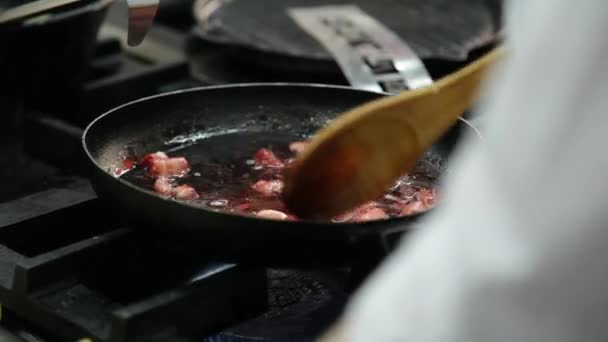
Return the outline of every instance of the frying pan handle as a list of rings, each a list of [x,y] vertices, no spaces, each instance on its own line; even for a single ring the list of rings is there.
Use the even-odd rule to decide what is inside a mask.
[[[288,13],[299,26],[322,45],[331,54],[352,87],[364,90],[380,92],[397,93],[430,85],[433,81],[422,61],[406,42],[388,28],[364,12],[354,5],[345,5],[341,6],[324,6],[288,9]]]

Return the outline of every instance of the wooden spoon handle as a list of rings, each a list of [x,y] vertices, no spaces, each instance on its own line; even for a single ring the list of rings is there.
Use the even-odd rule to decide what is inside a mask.
[[[503,47],[498,47],[478,59],[460,70],[441,79],[434,84],[429,86],[425,91],[437,94],[442,93],[441,101],[431,102],[430,107],[428,101],[425,102],[426,107],[423,112],[422,108],[413,112],[419,115],[412,115],[409,119],[418,121],[414,127],[428,131],[418,135],[432,141],[420,141],[425,146],[430,145],[444,133],[466,111],[470,109],[477,100],[480,86],[484,79],[488,69],[495,65],[505,52]],[[424,111],[428,113],[445,111],[448,110],[453,115],[424,115]],[[428,120],[432,117],[438,121],[452,119],[452,122],[433,122],[436,120]]]
[[[383,112],[389,116],[393,116],[401,121],[405,121],[412,131],[416,133],[418,144],[422,149],[431,145],[452,126],[461,115],[473,105],[478,95],[478,90],[486,72],[504,53],[504,47],[498,47],[461,69],[447,76],[428,86],[376,101],[360,108],[362,112],[370,110],[377,112]],[[429,97],[437,97],[437,101],[429,101]]]

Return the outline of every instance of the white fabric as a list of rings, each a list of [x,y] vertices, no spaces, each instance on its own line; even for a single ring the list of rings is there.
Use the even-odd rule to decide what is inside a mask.
[[[604,0],[564,1],[538,0],[521,0],[508,3],[507,30],[509,56],[491,83],[481,111],[487,118],[483,145],[476,141],[460,151],[453,165],[453,173],[447,180],[443,204],[400,247],[380,268],[351,301],[343,318],[350,341],[483,342],[561,342],[606,341],[608,337],[608,139],[608,3]]]

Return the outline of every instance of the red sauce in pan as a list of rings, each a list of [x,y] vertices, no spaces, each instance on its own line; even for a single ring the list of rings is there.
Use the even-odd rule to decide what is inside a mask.
[[[194,163],[183,157],[186,153],[165,153],[153,151],[137,161],[125,160],[125,169],[116,171],[118,175],[137,185],[177,201],[186,201],[217,210],[275,220],[298,220],[285,207],[281,199],[281,194],[283,183],[283,173],[295,156],[306,146],[306,142],[294,142],[288,148],[261,148],[247,158],[238,162],[213,162],[209,161]],[[378,220],[405,216],[425,211],[435,205],[437,196],[433,180],[427,175],[413,173],[402,178],[379,199],[365,204],[347,213],[333,217],[332,222],[357,222]]]

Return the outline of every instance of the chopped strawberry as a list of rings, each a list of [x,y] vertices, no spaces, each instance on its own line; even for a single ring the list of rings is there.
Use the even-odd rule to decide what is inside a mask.
[[[162,195],[168,196],[172,196],[173,195],[174,189],[169,179],[164,177],[157,178],[154,184],[154,190],[158,193]]]
[[[384,194],[384,199],[395,203],[398,204],[402,204],[407,202],[408,201],[401,198],[390,194],[386,194],[385,196]]]
[[[256,215],[257,217],[262,218],[274,220],[284,220],[288,219],[288,215],[282,212],[274,210],[260,210]]]
[[[388,216],[385,211],[379,208],[371,208],[373,209],[366,210],[359,212],[354,216],[352,220],[356,222],[360,222],[369,221],[379,220],[388,218]]]
[[[434,205],[436,200],[436,198],[435,191],[424,188],[420,189],[417,195],[418,201],[422,202],[425,207],[430,207]]]
[[[156,160],[163,160],[168,159],[168,156],[164,153],[159,151],[159,152],[152,153],[145,155],[141,162],[141,165],[145,167],[149,167],[151,166],[153,161]]]
[[[246,212],[250,210],[251,206],[251,205],[248,201],[247,203],[243,203],[236,206],[235,209],[237,211],[242,212]]]
[[[184,184],[179,186],[174,189],[174,195],[176,199],[181,200],[190,200],[198,198],[199,196],[195,189],[192,186]]]
[[[273,167],[282,168],[284,165],[282,161],[278,158],[276,156],[273,152],[265,148],[262,148],[256,152],[254,157],[256,165],[260,166]]]
[[[409,200],[415,197],[417,193],[417,192],[416,188],[415,188],[410,185],[403,185],[398,188],[399,196],[401,198],[405,200]]]
[[[422,202],[418,201],[413,201],[406,205],[401,211],[400,216],[404,216],[416,214],[422,212],[423,212],[428,209]]]
[[[125,169],[129,170],[135,167],[136,161],[131,159],[126,159],[123,161],[123,165]]]
[[[373,201],[363,204],[355,209],[356,214],[357,213],[360,213],[368,211],[377,207],[377,203]]]
[[[176,177],[185,175],[190,169],[189,163],[185,158],[181,157],[175,157],[177,158],[161,159],[152,159],[148,171],[149,174],[154,177]]]
[[[362,221],[364,220],[358,219],[367,213],[377,208],[377,203],[373,202],[368,202],[356,208],[342,214],[336,216],[331,220],[335,222]]]
[[[353,217],[354,213],[353,211],[349,211],[349,212],[344,213],[333,217],[332,220],[334,222],[346,222],[350,220]]]
[[[284,159],[284,164],[287,168],[291,167],[293,163],[295,160],[295,158],[289,158],[285,160]]]
[[[295,141],[297,142],[292,142],[289,146],[290,151],[296,154],[298,154],[302,153],[309,144],[309,142],[305,141]]]
[[[262,195],[268,197],[275,196],[281,193],[283,189],[283,182],[280,180],[273,180],[269,181],[261,180],[252,185],[252,189],[253,189]]]
[[[134,160],[130,159],[126,159],[124,160],[123,161],[123,167],[116,168],[114,171],[114,175],[118,177],[119,177],[126,173],[134,168],[136,163]]]

